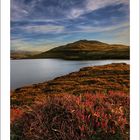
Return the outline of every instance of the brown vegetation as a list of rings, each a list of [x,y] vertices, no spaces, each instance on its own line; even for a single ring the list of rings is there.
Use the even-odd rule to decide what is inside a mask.
[[[11,139],[15,140],[69,140],[73,139],[74,140],[129,140],[129,65],[125,64],[110,64],[110,65],[91,67],[82,68],[79,72],[74,72],[69,74],[65,76],[59,77],[51,81],[17,89],[11,93]]]
[[[81,40],[61,46],[54,48],[50,50],[31,57],[29,58],[36,58],[34,59],[43,58],[58,58],[72,60],[91,60],[108,59],[129,59],[129,46],[118,44],[109,44],[98,41],[93,40],[87,41],[89,40]]]

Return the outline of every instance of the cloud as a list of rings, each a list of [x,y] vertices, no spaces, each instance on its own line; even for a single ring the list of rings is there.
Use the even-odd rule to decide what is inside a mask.
[[[64,27],[63,26],[49,25],[29,25],[27,26],[19,28],[25,32],[32,33],[42,33],[43,34],[51,32],[55,33],[59,33],[63,31],[64,29]]]
[[[98,9],[111,5],[123,4],[127,4],[130,2],[127,0],[87,0],[86,10],[87,9],[89,11],[97,10]]]
[[[127,5],[129,4],[129,1],[127,0],[86,0],[85,7],[81,7],[80,9],[78,8],[73,9],[73,7],[71,10],[68,16],[67,17],[72,19],[72,18],[74,19],[81,16],[81,15],[86,14],[90,12],[92,12],[99,9],[103,8],[107,6],[114,5],[122,4]]]
[[[80,30],[78,31],[83,32],[90,32],[88,33],[93,32],[97,33],[98,31],[98,33],[101,32],[106,32],[110,31],[108,32],[112,31],[117,30],[121,28],[121,29],[124,28],[128,27],[129,29],[129,23],[122,23],[124,24],[120,24],[115,26],[114,25],[108,26],[102,28],[100,27],[86,26],[79,26],[79,28]]]
[[[129,0],[11,0],[11,32],[12,48],[25,49],[29,48],[33,50],[33,49],[37,48],[39,49],[47,47],[48,48],[59,46],[56,44],[63,44],[74,41],[80,39],[90,39],[113,40],[117,42],[120,40],[126,42],[126,39],[129,43],[128,34],[123,32],[125,29],[129,29]],[[120,37],[124,35],[125,37]]]
[[[68,15],[67,18],[72,19],[74,19],[80,16],[86,12],[82,9],[72,9]]]
[[[17,38],[13,38],[11,41],[11,49],[19,50],[38,51],[45,51],[58,46],[81,39],[88,39],[92,40],[96,39],[102,41],[110,43],[116,43],[129,44],[129,23],[123,23],[125,24],[120,24],[115,26],[111,25],[113,26],[103,27],[105,28],[98,27],[94,28],[93,26],[79,26],[79,29],[75,30],[72,30],[68,32],[64,31],[62,33],[56,34],[51,35],[51,34],[46,35],[46,33],[44,36],[37,34],[38,33],[32,33],[31,37],[27,36],[22,36]],[[34,34],[38,35],[37,36],[35,39]]]
[[[73,0],[67,1],[69,0],[19,0],[11,0],[11,18],[13,21],[18,20],[24,20],[43,19],[63,19],[68,18],[73,19],[80,17],[80,16],[89,12],[94,11],[101,8],[111,5],[115,5],[120,4],[128,5],[129,4],[129,0]]]
[[[37,44],[34,46],[42,46],[39,44],[49,44],[54,44],[51,42],[56,42],[55,44],[59,43],[60,42],[63,44],[67,43],[65,42],[70,42],[74,40],[82,38],[85,36],[85,39],[88,39],[89,37],[94,39],[97,33],[98,34],[105,34],[109,33],[110,35],[113,34],[114,31],[119,32],[126,28],[129,29],[129,22],[119,22],[121,23],[114,22],[117,24],[112,24],[112,23],[103,26],[100,22],[99,24],[97,20],[96,22],[97,25],[90,23],[92,24],[80,24],[74,23],[70,25],[70,23],[69,22],[63,23],[59,23],[59,25],[55,25],[44,23],[40,23],[42,24],[36,22],[36,23],[19,23],[14,23],[16,24],[12,26],[11,30],[11,40],[15,40],[15,41],[20,39],[24,41],[20,43],[13,43],[17,45],[15,46],[21,47],[21,43],[23,47],[23,45],[25,41],[26,43],[24,46],[29,46],[26,44]],[[130,34],[124,34],[127,36]]]
[[[85,1],[86,0],[70,0],[72,1],[64,0],[30,0],[11,0],[11,19],[14,21],[20,20],[35,19],[53,19],[53,18],[57,19],[61,18],[65,18],[68,13],[69,15],[69,11],[73,8],[77,8],[84,7]]]

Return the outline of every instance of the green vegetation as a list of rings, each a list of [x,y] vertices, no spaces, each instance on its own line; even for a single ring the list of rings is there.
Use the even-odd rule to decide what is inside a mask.
[[[11,94],[11,140],[44,140],[48,139],[53,140],[115,140],[129,140],[129,116],[130,112],[129,107],[129,65],[122,63],[120,64],[113,64],[101,66],[89,67],[82,68],[79,72],[74,72],[64,76],[56,78],[48,82],[33,85],[16,89]]]
[[[57,58],[71,60],[91,60],[108,59],[129,59],[129,46],[121,45],[108,44],[97,41],[93,41],[82,40],[62,46],[58,47],[57,47],[48,51],[35,55],[28,58],[35,58],[33,59],[42,58]]]

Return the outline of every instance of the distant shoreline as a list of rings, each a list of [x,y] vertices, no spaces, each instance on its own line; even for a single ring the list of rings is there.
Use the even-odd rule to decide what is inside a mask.
[[[113,59],[129,59],[130,57],[130,50],[129,46],[118,44],[109,44],[94,40],[92,41],[84,40],[80,40],[78,41],[61,46],[53,48],[53,49],[40,53],[32,52],[28,53],[30,52],[11,52],[11,58],[14,59],[37,59],[48,58],[52,58],[68,60],[94,60]]]
[[[10,60],[30,60],[43,59],[57,59],[62,60],[75,61],[88,61],[92,60],[90,61],[99,60],[130,60],[130,58],[115,58],[117,59],[113,58],[114,59],[111,58],[107,59],[109,58],[103,59],[70,59],[56,58],[15,58],[17,59],[10,58]]]

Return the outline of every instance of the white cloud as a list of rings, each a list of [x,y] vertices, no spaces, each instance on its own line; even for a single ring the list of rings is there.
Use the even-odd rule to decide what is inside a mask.
[[[94,11],[101,8],[111,5],[116,4],[123,4],[127,5],[129,4],[129,0],[86,0],[86,4],[85,7],[80,8],[82,9],[76,9],[76,8],[71,10],[68,16],[66,17],[73,19],[79,17],[84,14],[89,12]]]
[[[28,13],[25,7],[26,6],[23,6],[20,2],[15,0],[11,0],[11,20],[15,19],[19,19],[27,15]]]
[[[85,6],[81,7],[81,8],[76,5],[75,4],[75,8],[71,7],[71,10],[62,11],[64,12],[62,13],[66,12],[66,18],[70,18],[71,19],[76,18],[84,14],[104,7],[110,5],[114,4],[118,4],[122,3],[125,4],[129,4],[129,0],[80,0],[82,1],[80,2],[85,1]],[[29,16],[32,19],[31,15],[36,12],[36,10],[35,6],[39,5],[42,1],[43,0],[34,0],[30,1],[30,4],[26,4],[22,1],[24,0],[11,0],[11,20],[15,21],[18,20],[26,19],[30,20]],[[51,14],[51,8],[48,12],[48,16],[50,11]],[[71,1],[70,0],[69,4],[74,1],[75,0]],[[61,2],[62,4],[60,5],[65,4],[63,1]],[[59,10],[61,9],[57,9],[59,14],[60,11]],[[47,4],[45,9],[47,10]],[[44,13],[42,13],[44,19]],[[48,17],[47,15],[46,13],[46,17]],[[40,17],[39,17],[40,19],[42,18]],[[45,11],[44,9],[43,11]],[[51,18],[50,16],[49,18]],[[64,16],[63,18],[65,18]]]
[[[118,25],[114,25],[101,27],[88,26],[84,26],[82,25],[78,26],[78,30],[76,31],[77,30],[68,32],[70,33],[74,32],[73,33],[79,32],[83,33],[81,32],[90,33],[94,33],[105,32],[109,32],[120,29],[123,28],[121,29],[125,28],[129,28],[129,23],[125,22],[127,23],[122,23]]]
[[[72,9],[68,16],[67,17],[71,19],[77,18],[78,17],[82,15],[82,13],[83,15],[85,11],[82,9]]]
[[[29,33],[41,33],[45,34],[46,33],[51,33],[49,32],[54,33],[52,32],[57,33],[61,33],[64,29],[64,27],[63,26],[53,25],[26,25],[28,26],[18,27],[18,28],[23,31]]]
[[[129,0],[87,0],[87,3],[86,8],[88,11],[92,11],[96,10],[100,8],[102,8],[109,5],[118,4],[122,4],[120,3],[124,4],[128,4],[129,2]]]

